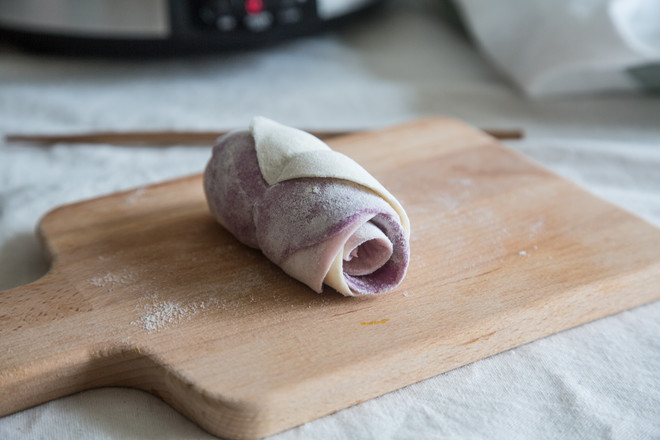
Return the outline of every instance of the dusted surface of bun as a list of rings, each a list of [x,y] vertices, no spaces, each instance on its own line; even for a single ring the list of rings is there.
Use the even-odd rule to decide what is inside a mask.
[[[320,293],[324,283],[349,296],[380,293],[396,287],[405,276],[409,258],[408,219],[398,201],[374,178],[350,158],[334,151],[318,139],[304,132],[287,127],[264,118],[255,118],[249,131],[236,131],[220,138],[215,146],[204,176],[204,187],[210,210],[217,220],[244,244],[260,249],[272,261],[293,277]]]

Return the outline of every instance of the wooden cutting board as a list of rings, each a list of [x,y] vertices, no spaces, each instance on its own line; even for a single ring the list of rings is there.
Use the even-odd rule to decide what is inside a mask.
[[[213,434],[234,438],[253,438],[275,433],[420,380],[553,333],[660,298],[660,230],[591,195],[501,145],[492,138],[455,120],[429,119],[377,132],[353,135],[331,141],[332,146],[357,160],[399,198],[412,220],[411,263],[407,278],[397,290],[375,298],[346,298],[327,288],[321,296],[285,275],[257,251],[242,246],[209,216],[198,175],[62,207],[45,215],[38,231],[54,265],[45,277],[29,285],[0,292],[0,414],[6,414],[88,388],[114,385],[134,387],[154,393]]]

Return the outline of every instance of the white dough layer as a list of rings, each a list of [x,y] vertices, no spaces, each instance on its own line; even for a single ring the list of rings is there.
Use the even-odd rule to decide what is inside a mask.
[[[257,116],[252,119],[250,126],[250,131],[254,139],[258,163],[263,176],[269,185],[292,179],[306,177],[332,178],[346,180],[370,189],[388,202],[400,217],[401,224],[408,235],[410,234],[410,222],[402,206],[390,192],[354,160],[338,152],[331,149],[323,142],[307,132],[283,125],[269,119]]]

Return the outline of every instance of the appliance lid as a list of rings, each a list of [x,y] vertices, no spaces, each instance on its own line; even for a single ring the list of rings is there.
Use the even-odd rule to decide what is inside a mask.
[[[88,36],[146,38],[163,38],[170,35],[169,0],[19,0],[0,0],[0,25],[6,28],[62,34],[73,36]]]

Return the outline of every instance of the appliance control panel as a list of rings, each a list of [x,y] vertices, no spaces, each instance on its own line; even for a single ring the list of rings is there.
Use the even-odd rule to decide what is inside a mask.
[[[197,25],[206,30],[214,30],[221,33],[238,32],[243,31],[257,33],[265,32],[276,27],[286,27],[295,26],[316,17],[315,1],[311,0],[198,0],[194,6],[196,10]]]

